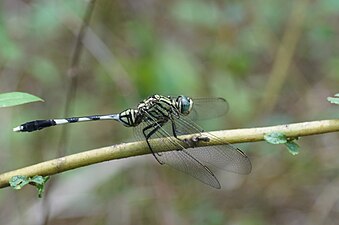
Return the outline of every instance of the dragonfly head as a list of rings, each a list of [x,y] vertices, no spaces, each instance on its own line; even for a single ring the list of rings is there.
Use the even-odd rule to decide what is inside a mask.
[[[176,102],[179,112],[184,115],[188,115],[191,111],[193,106],[193,100],[190,98],[186,96],[181,96],[183,95],[179,96],[176,100]]]

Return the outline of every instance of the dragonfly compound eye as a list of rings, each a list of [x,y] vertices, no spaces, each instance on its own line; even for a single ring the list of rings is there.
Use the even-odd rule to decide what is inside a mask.
[[[191,98],[184,96],[180,96],[178,99],[178,104],[180,113],[184,115],[188,115],[190,112],[193,106],[193,102]]]

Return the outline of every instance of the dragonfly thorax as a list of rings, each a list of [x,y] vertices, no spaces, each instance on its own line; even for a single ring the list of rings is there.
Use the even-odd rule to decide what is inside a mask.
[[[161,120],[162,122],[166,121],[173,116],[178,118],[181,115],[187,116],[191,112],[193,105],[193,100],[186,96],[179,96],[176,98],[168,97],[160,95],[154,95],[139,103],[136,109],[128,109],[124,111],[119,114],[119,119],[123,124],[125,126],[130,127],[134,127],[138,125],[143,121],[151,119],[155,121]]]
[[[142,120],[142,116],[140,114],[138,110],[134,109],[129,109],[122,111],[119,115],[119,120],[124,126],[129,127],[134,127],[140,124]]]

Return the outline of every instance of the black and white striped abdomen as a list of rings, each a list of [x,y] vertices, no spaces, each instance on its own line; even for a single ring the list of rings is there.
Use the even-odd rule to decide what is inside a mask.
[[[73,117],[61,119],[54,119],[55,125],[60,125],[70,123],[83,122],[99,120],[117,120],[117,115],[115,114],[111,114],[113,115],[95,115],[91,116],[77,117]]]
[[[101,120],[113,120],[120,121],[119,116],[118,114],[113,114],[109,115],[98,115],[79,117],[75,117],[60,119],[39,120],[37,120],[25,123],[13,129],[14,131],[19,132],[30,132],[43,129],[49,127],[57,125],[80,122],[92,121]]]

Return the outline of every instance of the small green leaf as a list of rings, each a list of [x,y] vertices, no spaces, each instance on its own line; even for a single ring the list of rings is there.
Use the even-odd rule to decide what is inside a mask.
[[[279,132],[271,132],[273,133],[266,134],[265,133],[264,138],[268,143],[273,144],[284,144],[288,142],[287,138],[283,133]]]
[[[298,144],[293,141],[289,141],[286,143],[285,144],[289,151],[292,155],[296,155],[300,153],[299,152],[300,148]]]
[[[19,92],[10,92],[8,93],[4,93],[0,94],[0,107],[5,107],[14,106],[27,103],[39,101],[43,101],[42,99],[33,95],[27,93]]]
[[[45,183],[49,178],[49,176],[44,177],[40,176],[33,176],[35,177],[31,178],[30,183],[38,184],[41,185]]]
[[[14,189],[18,190],[22,189],[25,185],[30,184],[36,187],[38,191],[38,197],[41,198],[44,191],[46,182],[48,181],[50,177],[48,176],[43,177],[41,176],[35,176],[32,178],[30,178],[26,176],[17,175],[12,177],[9,182],[11,187],[15,188]]]
[[[45,183],[48,181],[50,177],[48,176],[43,177],[41,176],[34,176],[32,179],[31,177],[30,184],[35,185],[38,191],[38,197],[41,198],[45,188]]]
[[[9,181],[10,186],[17,190],[19,190],[30,182],[30,180],[27,176],[23,176],[19,175],[17,176],[13,176]]]

